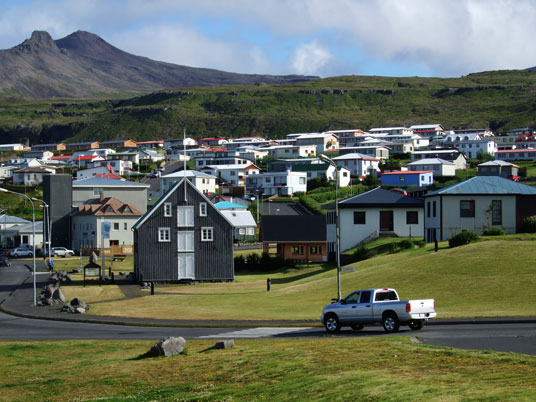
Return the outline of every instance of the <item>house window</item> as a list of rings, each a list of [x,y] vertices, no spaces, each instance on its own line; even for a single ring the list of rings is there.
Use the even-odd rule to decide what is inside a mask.
[[[177,209],[177,226],[180,227],[189,227],[194,226],[194,207],[192,206],[178,206]]]
[[[460,217],[475,217],[475,201],[473,200],[461,200],[460,203]]]
[[[407,211],[406,214],[406,224],[418,224],[418,212],[416,211]]]
[[[427,217],[430,218],[431,216],[431,202],[429,202],[431,201],[427,202]]]
[[[159,228],[158,231],[158,241],[161,242],[170,242],[170,228]]]
[[[171,202],[168,202],[164,203],[164,217],[172,217],[172,204]]]
[[[239,235],[246,235],[246,229],[244,228],[239,228]]]
[[[248,228],[247,229],[247,235],[251,236],[255,235],[255,228],[251,227],[250,227]]]
[[[366,212],[364,211],[354,211],[354,224],[366,224]]]
[[[123,227],[124,230],[128,230],[128,223],[126,222],[124,222]]]
[[[436,201],[433,201],[432,206],[432,216],[435,217],[436,217]]]
[[[103,189],[101,188],[94,188],[93,191],[93,195],[97,197],[101,196],[100,195],[103,191]]]
[[[492,225],[502,225],[502,201],[500,200],[493,200],[492,203]]]
[[[193,252],[194,250],[194,232],[192,231],[179,231],[178,233],[177,231],[178,245],[178,251],[181,252]]]
[[[401,175],[400,177],[399,175],[399,180],[400,182],[404,182],[405,181],[405,177]]]
[[[304,254],[304,250],[303,246],[292,246],[292,255],[302,255]]]
[[[207,206],[206,202],[201,202],[199,205],[200,210],[199,214],[201,215],[199,216],[207,216]]]
[[[300,177],[299,180],[299,184],[305,184],[306,182],[306,178],[304,177]]]
[[[211,227],[202,227],[201,230],[201,241],[213,241],[213,228]]]
[[[116,222],[114,223],[113,224],[113,230],[115,231],[119,230],[119,224],[120,223]]]
[[[322,254],[322,247],[320,246],[310,246],[310,253],[318,255],[318,254]]]

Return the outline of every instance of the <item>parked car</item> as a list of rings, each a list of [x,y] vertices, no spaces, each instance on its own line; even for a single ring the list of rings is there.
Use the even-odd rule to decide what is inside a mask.
[[[9,260],[6,256],[0,256],[0,266],[7,266],[7,267],[11,266],[11,264]]]
[[[33,257],[33,252],[31,249],[23,248],[17,248],[9,250],[8,255],[8,256],[16,258],[19,257]]]
[[[324,307],[320,320],[328,332],[338,332],[342,326],[349,326],[355,330],[362,330],[365,325],[382,324],[386,332],[398,332],[400,325],[407,325],[413,330],[421,330],[428,319],[436,317],[434,299],[400,301],[398,294],[395,289],[385,288],[379,289],[369,289],[354,291],[345,298]]]
[[[56,257],[71,257],[74,255],[74,251],[69,249],[67,249],[64,247],[55,247],[51,248],[51,256]]]

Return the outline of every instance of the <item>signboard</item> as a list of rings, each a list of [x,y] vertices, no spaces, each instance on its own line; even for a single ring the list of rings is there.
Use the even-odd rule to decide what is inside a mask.
[[[112,226],[111,222],[105,221],[103,221],[102,224],[101,228],[102,232],[102,237],[105,238],[110,238],[110,234]]]
[[[355,271],[355,267],[343,267],[342,266],[341,271],[348,272],[353,272]]]
[[[100,269],[99,267],[93,268],[84,268],[85,274],[85,276],[90,277],[96,277],[100,276]]]

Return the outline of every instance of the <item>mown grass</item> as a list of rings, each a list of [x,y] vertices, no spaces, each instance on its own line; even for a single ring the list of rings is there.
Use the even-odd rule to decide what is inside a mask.
[[[527,401],[536,399],[536,357],[509,353],[467,351],[412,343],[408,337],[350,338],[327,337],[319,339],[238,340],[234,349],[204,351],[215,341],[188,341],[188,354],[167,358],[138,359],[153,345],[148,341],[112,341],[0,342],[0,399],[8,401],[33,401],[102,400],[110,401],[245,400],[275,400],[279,401],[312,400],[343,401],[354,400],[410,401],[506,400]]]
[[[511,235],[498,239],[494,238],[449,250],[447,242],[441,242],[438,253],[434,252],[433,244],[399,253],[383,255],[353,264],[356,272],[342,272],[341,279],[343,295],[360,288],[396,287],[402,299],[434,298],[440,318],[456,317],[532,316],[536,314],[536,293],[527,290],[536,287],[536,267],[534,253],[534,235]],[[155,295],[117,301],[113,286],[104,286],[106,290],[98,295],[91,294],[79,286],[64,286],[63,290],[67,298],[81,297],[90,303],[99,302],[92,307],[92,314],[177,319],[299,320],[317,320],[322,307],[335,297],[337,288],[336,269],[333,265],[314,264],[296,269],[288,269],[275,272],[258,272],[238,274],[234,283],[208,283],[195,285],[157,285]],[[266,291],[266,277],[273,279],[270,293]]]

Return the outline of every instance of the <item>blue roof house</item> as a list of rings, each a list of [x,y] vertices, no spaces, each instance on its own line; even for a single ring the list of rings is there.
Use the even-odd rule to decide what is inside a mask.
[[[381,185],[406,186],[427,186],[433,184],[433,170],[427,170],[425,171],[398,171],[386,172],[382,174],[381,179]]]

